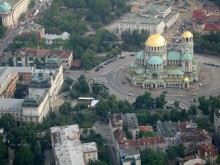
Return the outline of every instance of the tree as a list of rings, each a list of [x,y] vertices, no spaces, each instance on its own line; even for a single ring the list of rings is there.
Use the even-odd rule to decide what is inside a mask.
[[[165,165],[167,164],[165,155],[163,154],[165,153],[160,152],[156,152],[149,150],[145,150],[141,152],[141,160],[142,164],[147,165]]]
[[[34,159],[35,165],[42,165],[43,163],[43,157],[41,148],[41,144],[40,144],[39,140],[37,140],[34,148]]]
[[[0,26],[0,38],[1,40],[4,36],[7,29],[5,26]]]
[[[7,114],[4,114],[0,120],[0,127],[2,127],[7,131],[8,131],[16,126],[15,119],[11,114],[5,113]]]
[[[88,92],[89,92],[89,85],[84,75],[81,75],[78,79],[78,87],[80,92],[84,94]]]
[[[20,98],[18,99],[23,98],[24,98],[28,92],[28,89],[27,85],[19,83],[16,84],[16,89],[14,94],[14,98]]]
[[[168,154],[168,158],[171,160],[175,160],[176,157],[184,157],[185,155],[185,146],[182,145],[184,144],[179,144],[181,145],[172,146],[167,153]]]
[[[15,155],[15,158],[13,162],[14,165],[34,165],[34,159],[33,154],[31,150],[31,146],[29,146],[29,144],[24,140],[21,141],[21,146],[18,150]]]
[[[68,115],[72,110],[71,104],[68,102],[64,102],[59,108],[59,110],[60,114],[64,115]]]
[[[166,95],[162,94],[158,97],[157,96],[155,100],[156,108],[163,108],[163,107],[166,103],[165,96]]]
[[[137,108],[144,108],[149,109],[153,107],[154,105],[154,100],[151,96],[151,93],[145,92],[145,94],[141,96],[139,96],[137,97],[135,102],[132,104],[136,107],[135,108],[139,109]]]
[[[3,164],[4,162],[3,160],[5,156],[7,154],[7,150],[6,146],[3,142],[3,140],[0,136],[0,164],[1,164],[5,165]]]
[[[131,132],[127,130],[128,131],[125,131],[127,138],[128,139],[132,140],[133,139],[132,134]]]
[[[180,102],[176,100],[174,102],[174,106],[177,108],[181,107],[180,106]]]
[[[96,161],[90,160],[88,164],[89,165],[107,165],[109,164],[104,161],[94,160]]]
[[[218,155],[216,161],[216,163],[220,164],[220,155]]]
[[[189,116],[190,115],[197,115],[197,109],[196,105],[190,105],[190,106],[187,112]]]
[[[199,102],[199,104],[198,108],[202,110],[205,115],[208,115],[209,113],[209,101],[204,98],[206,97],[203,96],[198,98]]]
[[[100,100],[96,105],[95,110],[98,116],[102,117],[100,118],[102,119],[106,118],[108,115],[109,110],[110,112],[110,108],[107,102],[103,100]]]

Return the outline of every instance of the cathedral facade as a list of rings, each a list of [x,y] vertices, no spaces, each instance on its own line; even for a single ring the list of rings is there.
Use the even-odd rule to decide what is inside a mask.
[[[145,50],[136,53],[136,61],[132,62],[129,69],[126,74],[126,78],[130,80],[133,85],[151,89],[156,88],[174,88],[189,89],[192,82],[198,81],[198,77],[197,64],[196,60],[194,56],[193,45],[194,45],[193,40],[193,35],[190,31],[185,31],[182,35],[180,46],[180,50],[176,50],[168,51],[167,48],[167,42],[163,36],[159,34],[154,34],[149,37],[145,43]]]

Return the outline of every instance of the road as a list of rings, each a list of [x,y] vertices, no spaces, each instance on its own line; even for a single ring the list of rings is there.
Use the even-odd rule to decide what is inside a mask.
[[[220,64],[220,59],[216,57],[212,57],[204,55],[196,55],[200,72],[199,81],[192,84],[192,88],[189,92],[181,89],[168,88],[158,89],[151,90],[145,89],[131,85],[129,81],[125,79],[125,74],[124,70],[128,69],[130,62],[135,61],[135,57],[126,55],[130,53],[123,52],[123,54],[128,56],[124,59],[119,59],[119,60],[109,64],[97,72],[94,71],[94,69],[88,72],[82,71],[69,71],[67,74],[76,80],[79,76],[83,74],[87,77],[88,81],[95,78],[95,81],[102,83],[103,81],[110,89],[110,94],[114,94],[119,99],[127,100],[132,103],[138,95],[142,95],[146,91],[151,92],[153,97],[159,96],[162,92],[167,91],[167,100],[179,100],[182,106],[187,109],[191,104],[191,100],[200,96],[218,95],[220,94],[220,86],[219,82],[220,76],[219,74],[220,68],[215,67],[211,66],[207,66],[202,63],[205,61],[212,61],[217,64]],[[196,96],[192,96],[193,91],[198,94]],[[201,82],[203,85],[202,87],[198,87]],[[183,95],[182,97],[178,97],[179,93]],[[129,96],[130,91],[134,96]]]

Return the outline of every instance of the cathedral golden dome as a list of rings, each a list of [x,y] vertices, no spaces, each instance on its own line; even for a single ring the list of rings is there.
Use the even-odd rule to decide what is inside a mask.
[[[193,34],[189,31],[185,31],[182,35],[183,38],[189,38],[193,37]]]
[[[154,34],[150,36],[145,43],[146,46],[153,46],[154,47],[167,45],[165,44],[167,43],[165,39],[162,35],[158,34]]]
[[[189,80],[189,78],[190,77],[186,76],[183,78],[184,82],[188,82]]]

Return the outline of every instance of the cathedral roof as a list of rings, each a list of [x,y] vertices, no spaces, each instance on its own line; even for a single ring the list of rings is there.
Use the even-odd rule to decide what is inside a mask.
[[[139,51],[141,52],[137,52],[136,57],[136,58],[140,59],[144,59],[144,51]]]
[[[136,73],[142,75],[140,74],[144,74],[145,70],[143,69],[138,69],[136,72]]]
[[[177,68],[167,68],[166,73],[172,75],[178,75],[183,76],[184,74],[185,73],[181,70]]]
[[[182,35],[183,38],[189,38],[193,37],[193,34],[189,31],[185,31]]]
[[[189,77],[187,76],[186,75],[183,79],[184,82],[188,82],[189,81]]]
[[[154,34],[150,36],[145,43],[146,46],[152,46],[153,47],[162,46],[166,45],[167,42],[163,36],[159,34]]]
[[[192,60],[192,55],[190,54],[183,54],[182,59],[183,60]]]
[[[134,68],[135,67],[138,65],[134,62],[133,61],[130,65],[130,67]]]
[[[11,5],[9,3],[5,2],[0,2],[0,12],[2,13],[6,13],[10,11],[11,9]]]
[[[152,56],[150,57],[149,57],[148,61],[147,59],[148,64],[155,65],[164,63],[163,62],[163,61],[161,57],[159,56]]]
[[[181,59],[181,55],[180,51],[169,51],[168,54],[168,60],[180,60]]]

